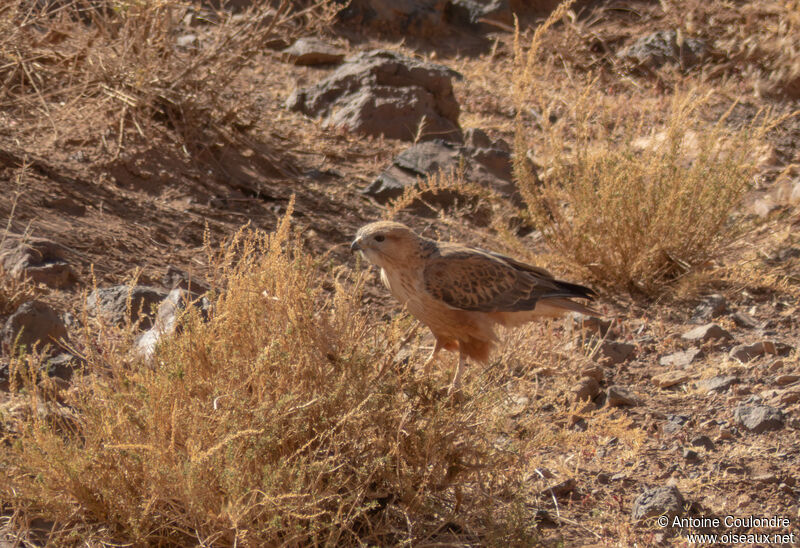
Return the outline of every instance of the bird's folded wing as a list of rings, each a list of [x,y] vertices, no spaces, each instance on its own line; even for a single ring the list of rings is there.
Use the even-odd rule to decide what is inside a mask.
[[[432,296],[455,308],[472,311],[490,312],[531,310],[536,306],[536,302],[544,298],[575,297],[585,296],[563,287],[543,270],[534,268],[520,269],[518,265],[509,263],[505,257],[480,250],[458,246],[441,248],[439,253],[429,258],[423,272],[425,290]]]

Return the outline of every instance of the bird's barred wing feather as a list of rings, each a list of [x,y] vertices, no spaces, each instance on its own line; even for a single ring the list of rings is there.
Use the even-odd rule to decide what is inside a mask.
[[[472,311],[493,312],[508,312],[534,309],[538,300],[549,298],[578,297],[590,298],[581,286],[566,285],[554,279],[545,271],[490,252],[451,244],[439,248],[438,253],[429,258],[423,272],[425,290],[432,296],[455,308]]]

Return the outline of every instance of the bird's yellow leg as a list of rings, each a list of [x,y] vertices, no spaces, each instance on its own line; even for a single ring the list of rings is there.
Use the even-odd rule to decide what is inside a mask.
[[[438,353],[442,348],[442,346],[437,338],[435,344],[435,345],[430,355],[424,364],[424,369],[423,373],[425,377],[429,376],[432,365]]]
[[[464,353],[459,349],[459,359],[451,385],[448,390],[448,393],[452,393],[459,390],[461,386],[461,377],[463,373],[464,369],[466,365],[466,357]]]

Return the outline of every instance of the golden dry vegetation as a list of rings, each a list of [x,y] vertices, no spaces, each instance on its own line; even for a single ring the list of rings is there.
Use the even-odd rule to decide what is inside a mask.
[[[68,345],[81,364],[69,382],[49,377],[43,349],[0,357],[9,378],[0,392],[0,544],[63,546],[684,546],[692,528],[668,530],[630,520],[633,500],[648,486],[676,485],[686,500],[686,515],[788,516],[797,539],[800,411],[798,306],[800,270],[798,202],[774,189],[800,181],[799,5],[795,0],[716,2],[565,3],[547,18],[520,18],[516,31],[493,33],[487,47],[466,54],[451,43],[406,41],[339,25],[333,2],[267,2],[237,13],[178,2],[35,2],[11,0],[0,7],[0,214],[7,223],[0,240],[15,232],[55,238],[74,249],[81,285],[73,289],[51,289],[0,269],[0,319],[34,296],[73,314]],[[513,144],[514,177],[523,205],[470,181],[458,170],[435,175],[383,208],[359,193],[406,144],[329,129],[282,106],[293,86],[318,80],[318,69],[289,65],[267,45],[317,34],[351,52],[379,46],[445,64],[465,75],[456,85],[463,129],[475,127]],[[584,325],[570,318],[509,331],[487,367],[470,367],[458,398],[445,392],[455,357],[446,354],[431,379],[419,373],[431,344],[425,329],[395,306],[370,270],[346,249],[356,227],[380,217],[397,217],[423,233],[508,252],[598,289],[608,326]],[[139,326],[111,324],[88,313],[85,294],[101,284],[155,282],[168,265],[177,265],[209,283],[207,311],[189,307],[149,360],[134,351]],[[664,28],[707,39],[711,58],[691,71],[669,66],[642,74],[612,53],[646,32]],[[744,364],[714,343],[705,343],[680,384],[663,390],[654,380],[676,369],[660,358],[691,347],[679,334],[713,320],[744,344],[767,339],[791,343],[795,350]],[[732,409],[749,397],[779,398],[786,417],[782,431],[753,434],[736,425]],[[592,376],[606,394],[612,385],[627,387],[638,403],[630,407],[575,400],[575,387]],[[412,204],[441,192],[457,192],[456,205],[420,218]],[[711,319],[698,311],[712,294],[721,294],[728,311]],[[723,375],[738,379],[729,392],[706,391],[701,382]],[[691,462],[684,453],[701,434],[716,445]],[[203,47],[175,47],[190,19]],[[610,344],[631,345],[631,356],[616,361],[605,354]],[[753,213],[753,201],[768,199],[774,206],[762,216]],[[683,429],[666,430],[673,417],[686,417]],[[759,326],[743,328],[735,310]]]

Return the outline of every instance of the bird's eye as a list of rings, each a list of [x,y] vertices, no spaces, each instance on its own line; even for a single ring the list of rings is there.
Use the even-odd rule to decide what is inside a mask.
[[[379,242],[383,242],[385,240],[385,236],[381,235],[377,235],[374,237],[375,241]]]

